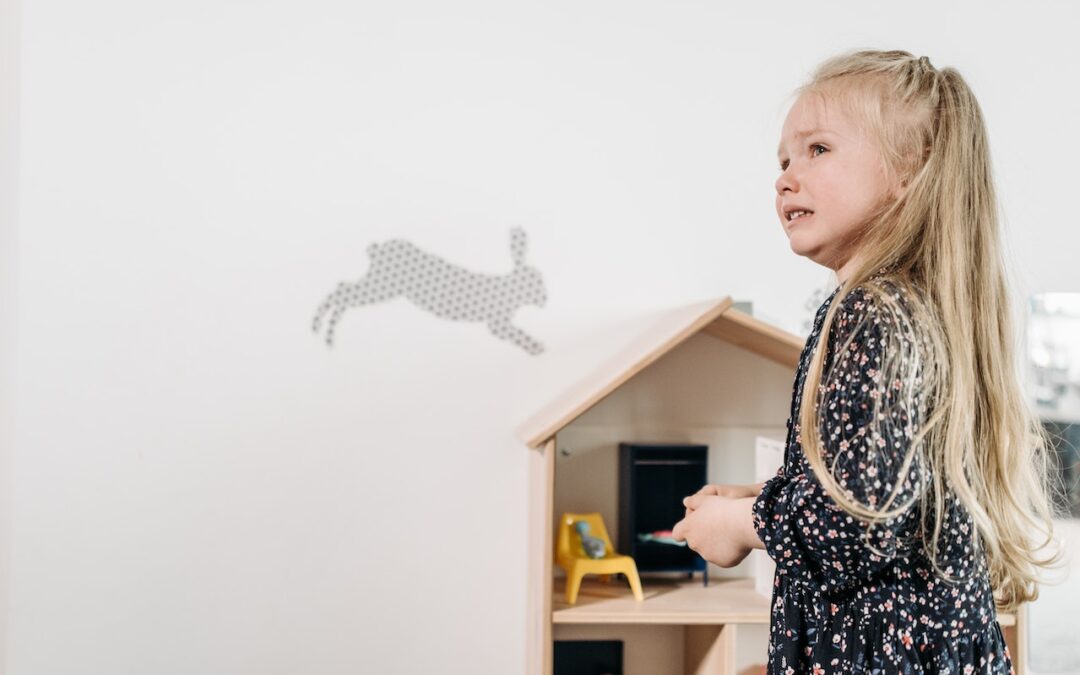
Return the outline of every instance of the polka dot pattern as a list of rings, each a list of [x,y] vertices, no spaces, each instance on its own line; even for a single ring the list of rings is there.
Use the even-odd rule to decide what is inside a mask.
[[[1012,674],[1014,670],[996,614],[985,556],[973,543],[974,521],[951,492],[948,496],[939,564],[961,580],[950,583],[936,576],[921,546],[921,514],[917,501],[905,512],[868,530],[865,521],[850,516],[826,493],[804,456],[797,416],[806,372],[820,335],[825,314],[839,290],[838,286],[819,308],[796,371],[784,464],[765,485],[753,505],[754,526],[775,566],[767,673],[774,674],[899,673]],[[823,456],[842,490],[865,506],[880,505],[898,483],[902,490],[891,506],[907,504],[927,481],[922,463],[916,461],[906,473],[900,468],[910,440],[925,412],[919,397],[919,379],[887,381],[878,373],[885,351],[898,343],[887,338],[896,328],[861,287],[855,289],[843,299],[826,343],[825,372],[835,363],[832,377],[823,378],[821,403]],[[867,432],[875,401],[880,402],[877,435]],[[915,352],[906,348],[898,350],[901,372],[909,372],[904,361]],[[903,306],[907,297],[894,287]]]
[[[545,306],[546,292],[540,271],[526,264],[526,233],[521,227],[511,229],[511,250],[514,266],[511,272],[502,275],[478,273],[442,259],[403,239],[396,239],[368,245],[369,268],[364,278],[354,283],[342,282],[319,306],[312,323],[313,331],[318,332],[326,317],[326,344],[332,347],[336,329],[343,314],[348,308],[385,302],[402,296],[418,307],[442,319],[485,323],[492,334],[501,339],[509,341],[533,355],[543,353],[543,345],[512,323],[513,314],[522,306]]]

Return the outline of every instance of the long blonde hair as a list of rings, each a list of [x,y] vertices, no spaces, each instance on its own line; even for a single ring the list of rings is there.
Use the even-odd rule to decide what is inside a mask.
[[[973,550],[984,552],[998,607],[1006,612],[1038,597],[1039,569],[1055,567],[1063,555],[1054,540],[1054,493],[1064,492],[1054,477],[1051,440],[1025,396],[1019,364],[1021,349],[1014,327],[986,130],[977,100],[957,69],[939,68],[905,51],[860,50],[838,55],[820,64],[796,94],[842,105],[879,144],[885,174],[905,188],[897,199],[882,203],[854,243],[859,256],[824,317],[819,344],[825,342],[837,311],[850,291],[859,288],[896,330],[886,332],[882,381],[917,382],[922,418],[903,462],[903,476],[919,452],[925,478],[918,498],[922,506],[923,546],[937,574],[948,582],[954,580],[936,561],[948,495],[955,495],[974,521]],[[806,374],[798,420],[806,459],[829,495],[846,511],[871,526],[912,508],[913,501],[888,509],[902,487],[899,480],[881,509],[869,509],[840,488],[823,458],[818,404],[828,387],[822,385],[826,349],[817,348]],[[1049,547],[1049,557],[1035,555]]]

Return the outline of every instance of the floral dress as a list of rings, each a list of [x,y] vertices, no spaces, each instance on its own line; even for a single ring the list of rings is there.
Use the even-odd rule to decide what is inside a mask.
[[[950,584],[937,577],[917,542],[921,529],[918,500],[904,513],[876,525],[869,534],[877,554],[864,542],[865,523],[849,515],[827,494],[803,455],[798,417],[802,385],[827,311],[840,286],[819,307],[796,372],[783,466],[765,485],[753,505],[753,525],[775,565],[767,673],[784,675],[854,673],[881,675],[897,673],[1015,673],[997,617],[984,554],[971,540],[975,523],[950,491],[939,541],[939,566],[962,580]],[[900,465],[920,416],[904,406],[879,419],[881,434],[863,434],[872,399],[912,401],[899,393],[918,394],[912,383],[879,381],[877,370],[888,326],[887,313],[878,311],[860,286],[847,295],[837,313],[826,344],[825,372],[837,357],[833,352],[854,331],[853,339],[835,364],[832,377],[822,379],[822,402],[827,411],[822,430],[823,456],[841,488],[868,507],[886,499],[898,481],[904,485],[892,506],[906,504],[917,492],[921,467],[917,458],[901,482]],[[904,306],[908,296],[893,285],[889,287]]]

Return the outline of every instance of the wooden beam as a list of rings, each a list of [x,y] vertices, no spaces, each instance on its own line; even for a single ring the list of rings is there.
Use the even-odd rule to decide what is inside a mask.
[[[805,340],[762,321],[737,309],[729,308],[703,329],[708,334],[786,366],[796,368],[805,344]]]
[[[736,624],[726,624],[724,625],[689,625],[685,627],[684,648],[684,675],[735,675]]]
[[[730,296],[683,307],[665,312],[654,320],[653,324],[628,343],[619,348],[600,365],[531,417],[518,428],[516,434],[530,447],[537,447],[626,382],[675,347],[694,335],[730,307],[732,301]]]
[[[551,675],[553,668],[552,618],[553,513],[555,438],[553,437],[537,448],[528,450],[528,486],[527,561],[526,674],[531,675]]]

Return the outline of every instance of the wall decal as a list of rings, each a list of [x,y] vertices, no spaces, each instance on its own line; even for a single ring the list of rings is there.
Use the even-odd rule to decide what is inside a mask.
[[[522,306],[544,307],[546,300],[546,293],[540,271],[525,264],[526,235],[522,227],[511,228],[511,250],[514,266],[510,273],[499,275],[478,273],[446,261],[403,239],[395,239],[368,245],[369,267],[364,277],[355,283],[343,282],[320,304],[313,321],[313,331],[318,333],[323,319],[329,313],[326,331],[326,344],[332,347],[335,328],[345,309],[405,297],[417,306],[441,318],[457,321],[484,322],[495,336],[512,342],[534,355],[543,352],[543,345],[510,322],[514,314]]]
[[[825,287],[820,287],[813,291],[804,304],[804,308],[808,313],[802,324],[802,331],[804,336],[808,336],[812,330],[815,316],[823,303],[835,289],[838,284],[833,284]]]

